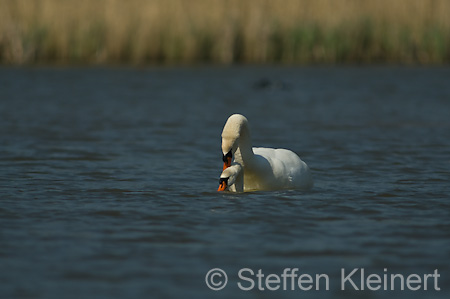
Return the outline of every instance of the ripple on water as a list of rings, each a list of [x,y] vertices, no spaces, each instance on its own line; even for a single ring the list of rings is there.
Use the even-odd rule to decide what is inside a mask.
[[[248,68],[142,69],[0,69],[2,100],[0,104],[0,235],[1,293],[6,298],[60,298],[66,295],[79,298],[175,297],[204,298],[218,295],[226,298],[272,296],[262,292],[237,292],[235,272],[229,272],[230,286],[214,294],[204,285],[205,273],[214,267],[237,270],[248,267],[281,273],[285,267],[298,267],[304,272],[338,275],[341,268],[362,267],[423,274],[437,268],[441,271],[442,287],[450,285],[449,258],[450,193],[448,160],[450,144],[448,113],[450,103],[449,72],[445,69],[421,68]],[[226,117],[238,111],[249,118],[255,146],[281,147],[295,150],[310,166],[316,183],[312,191],[304,192],[294,190],[237,194],[216,192],[221,167],[220,133]],[[252,85],[264,72],[289,85],[289,90],[255,90]],[[331,291],[310,296],[323,297],[365,297],[384,298],[392,293],[343,293]],[[376,92],[388,83],[395,92]],[[394,293],[397,298],[408,298],[417,293]],[[446,297],[444,293],[426,293],[426,297]],[[298,292],[275,295],[298,297]]]

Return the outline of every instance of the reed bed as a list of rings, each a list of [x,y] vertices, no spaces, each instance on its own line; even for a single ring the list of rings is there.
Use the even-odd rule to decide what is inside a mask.
[[[0,0],[0,62],[4,64],[43,63],[131,63],[135,64],[152,63],[294,63],[299,64],[322,63],[405,63],[438,64],[450,62],[450,0],[381,0],[373,1],[349,0],[118,0]]]

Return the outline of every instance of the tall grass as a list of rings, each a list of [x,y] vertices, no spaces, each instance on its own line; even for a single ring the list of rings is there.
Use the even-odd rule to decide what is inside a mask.
[[[374,1],[350,0],[112,0],[0,0],[0,62],[13,64],[30,63],[193,63],[203,62],[224,63],[359,63],[375,63],[379,62],[437,64],[450,62],[450,0],[378,0]]]

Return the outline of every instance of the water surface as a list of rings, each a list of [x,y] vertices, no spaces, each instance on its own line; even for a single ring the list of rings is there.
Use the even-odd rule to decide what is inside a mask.
[[[450,68],[367,67],[316,68],[244,67],[220,68],[136,68],[0,68],[0,283],[1,298],[272,298],[360,298],[410,297],[448,298],[450,286],[450,116]],[[227,117],[238,111],[249,118],[253,142],[257,146],[289,148],[299,154],[312,170],[316,184],[311,192],[285,191],[236,194],[216,192],[221,166],[220,134]],[[340,291],[340,274],[342,269],[364,268],[367,273],[382,273],[424,274],[439,270],[441,291],[435,291],[430,283],[427,291]],[[310,291],[240,291],[238,272],[242,267],[280,275],[285,268],[298,268],[301,273],[326,273],[330,279],[330,290]],[[205,273],[218,266],[228,273],[228,284],[222,291],[212,291],[205,284]]]

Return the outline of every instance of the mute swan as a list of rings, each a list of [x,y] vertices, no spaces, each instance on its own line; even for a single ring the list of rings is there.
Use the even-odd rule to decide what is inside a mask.
[[[235,164],[231,166],[224,169],[220,177],[220,185],[218,191],[222,191],[227,190],[234,192],[242,192],[244,191],[243,186],[243,179],[242,166],[239,164]]]
[[[290,189],[301,189],[306,190],[312,188],[313,184],[312,176],[308,166],[292,151],[285,149],[262,148],[252,147],[247,118],[239,114],[233,114],[228,119],[224,127],[222,134],[222,147],[224,166],[222,175],[230,177],[237,176],[242,172],[243,186],[243,191],[269,190]],[[230,167],[233,160],[235,165],[240,165],[226,173],[226,170]]]

